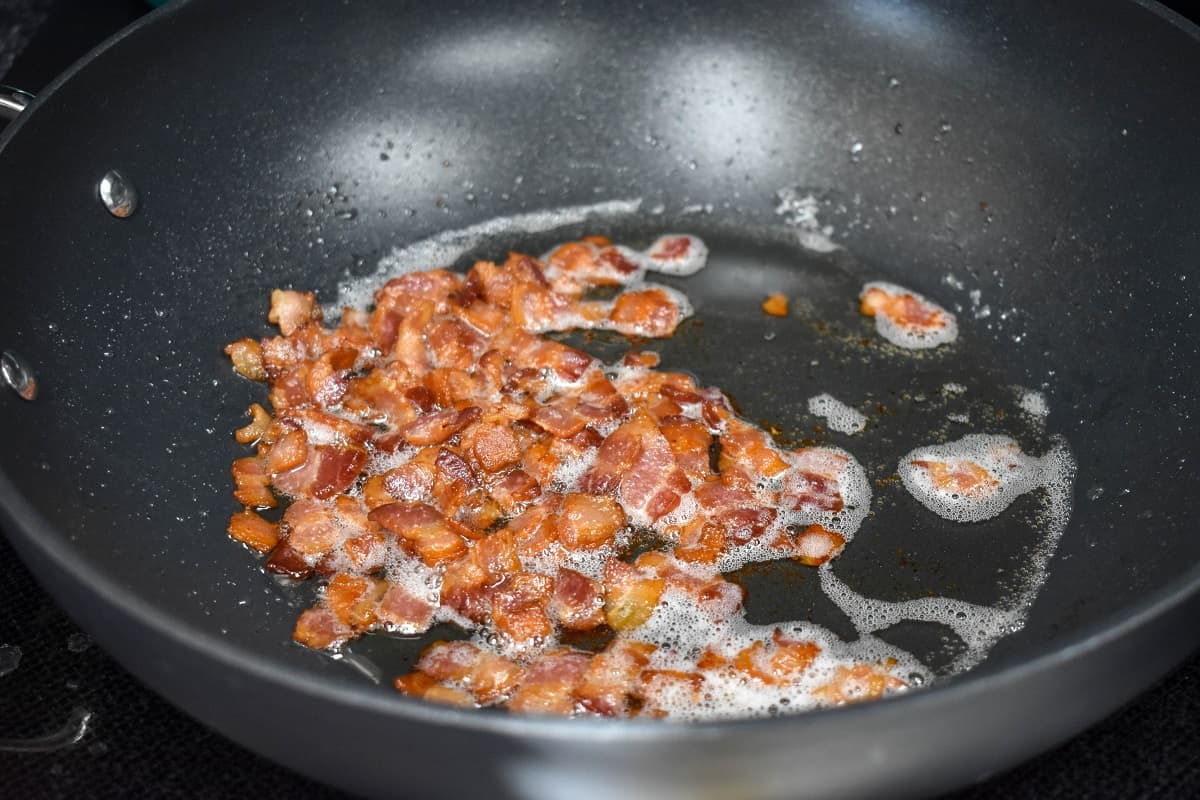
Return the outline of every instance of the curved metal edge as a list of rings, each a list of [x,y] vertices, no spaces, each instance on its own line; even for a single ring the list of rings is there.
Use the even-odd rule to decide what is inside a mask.
[[[72,553],[55,528],[23,498],[6,474],[0,469],[0,518],[25,541],[12,541],[20,553],[33,546],[63,574],[91,589],[122,613],[158,634],[233,669],[248,671],[261,681],[287,683],[290,687],[339,704],[377,711],[386,710],[400,717],[444,726],[450,725],[499,734],[543,737],[547,740],[584,742],[619,735],[628,741],[672,739],[682,741],[711,739],[715,731],[770,726],[818,724],[829,715],[856,715],[868,721],[904,704],[904,715],[920,718],[946,703],[972,705],[990,693],[1016,687],[1037,677],[1059,673],[1066,665],[1094,658],[1100,651],[1136,635],[1139,628],[1181,607],[1200,604],[1200,563],[1126,611],[1088,625],[1065,638],[1057,649],[991,674],[966,674],[938,686],[861,705],[811,711],[793,717],[672,724],[648,720],[571,719],[480,713],[473,710],[445,707],[357,687],[333,686],[299,670],[268,663],[207,632],[181,628],[172,618]],[[1094,716],[1057,739],[1061,741],[1119,707],[1129,697],[1113,695],[1097,705]],[[1200,643],[1199,628],[1195,636],[1154,671],[1161,678]],[[90,631],[103,643],[104,631]]]
[[[34,95],[22,90],[14,90],[30,98],[28,103],[9,119],[12,119],[0,132],[0,154],[5,148],[9,140],[18,134],[24,123],[54,93],[57,88],[68,81],[81,70],[126,37],[134,34],[147,26],[180,12],[185,7],[190,5],[194,0],[176,0],[153,10],[103,41],[82,56]]]
[[[1133,2],[1163,19],[1194,39],[1200,42],[1200,24],[1194,22],[1162,4],[1156,0],[1132,0]]]
[[[8,85],[0,84],[0,119],[13,121],[33,100],[35,95],[17,88]]]

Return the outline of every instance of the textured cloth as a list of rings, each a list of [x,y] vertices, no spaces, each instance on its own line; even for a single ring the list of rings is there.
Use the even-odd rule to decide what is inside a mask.
[[[204,728],[140,685],[75,627],[41,589],[0,536],[0,738],[0,794],[6,797],[79,799],[116,797],[293,799],[346,797],[273,765]],[[954,800],[998,800],[1002,798],[1136,798],[1170,800],[1200,797],[1200,658],[1195,658],[1149,692],[1093,729],[1053,751],[985,783],[948,796]],[[36,90],[98,40],[141,12],[138,3],[95,0],[0,0],[0,81],[13,64],[11,79]],[[58,740],[44,744],[42,752],[12,752],[13,747],[53,732]]]

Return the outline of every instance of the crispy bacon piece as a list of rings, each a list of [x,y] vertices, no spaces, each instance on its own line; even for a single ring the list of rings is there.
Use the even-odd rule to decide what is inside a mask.
[[[840,484],[840,476],[848,461],[847,456],[825,448],[804,448],[793,452],[794,474],[786,484],[780,501],[796,510],[805,509],[817,509],[831,511],[840,511],[844,504]]]
[[[546,652],[524,670],[518,687],[509,698],[508,706],[512,711],[569,715],[576,707],[575,690],[583,680],[592,658],[589,654],[563,649]]]
[[[615,559],[605,561],[603,580],[605,591],[605,617],[609,626],[619,632],[629,631],[640,626],[650,617],[666,587],[666,580],[653,574],[647,575],[630,565]]]
[[[833,558],[841,551],[845,543],[844,536],[815,524],[807,527],[796,536],[796,540],[791,549],[795,557],[808,566],[818,566]]]
[[[504,697],[523,679],[521,667],[509,659],[483,651],[474,645],[463,641],[440,641],[432,644],[423,652],[416,666],[418,670],[439,681],[457,684],[467,691],[481,704],[490,704]]]
[[[959,459],[946,462],[923,460],[915,460],[910,463],[925,472],[936,489],[950,492],[965,496],[979,496],[994,492],[1001,485],[988,471],[974,462],[966,459]]]
[[[575,693],[579,703],[585,710],[607,716],[618,716],[627,710],[631,699],[639,694],[642,671],[649,662],[650,657],[657,649],[656,645],[618,637],[592,659]]]
[[[776,293],[768,296],[761,305],[762,309],[766,314],[777,317],[786,317],[788,313],[788,299],[786,295],[781,293]]]
[[[428,701],[450,705],[469,707],[474,707],[476,704],[471,694],[464,690],[444,685],[428,674],[418,670],[395,678],[393,684],[395,688],[403,694]]]
[[[760,475],[770,478],[777,477],[787,470],[789,465],[775,446],[768,433],[736,418],[729,418],[725,423],[725,429],[721,434],[721,451],[718,460],[719,469],[723,472],[727,469],[742,469],[753,475]]]
[[[645,514],[650,520],[656,520],[678,507],[682,495],[691,489],[690,481],[676,463],[669,444],[648,412],[639,409],[631,419],[611,434],[600,447],[595,464],[580,486],[585,491],[598,494],[609,493],[615,485],[618,489],[625,509]]]
[[[337,615],[327,607],[320,606],[303,611],[299,618],[293,632],[293,640],[312,649],[336,649],[353,635],[351,627],[339,619]]]
[[[264,460],[256,457],[246,457],[234,461],[231,470],[235,485],[234,497],[246,507],[271,508],[276,506],[277,502],[270,489],[271,477]]]
[[[255,381],[265,381],[268,376],[263,360],[263,354],[259,342],[248,338],[233,342],[225,347],[224,351],[230,358],[236,371],[242,376]]]
[[[625,526],[626,516],[619,503],[611,496],[574,493],[565,496],[557,522],[556,535],[560,543],[570,549],[594,549],[613,542],[616,534]]]
[[[632,335],[659,337],[665,337],[672,334],[683,315],[679,302],[665,291],[656,287],[639,291],[626,291],[616,298],[608,319],[615,331]]]
[[[277,490],[292,497],[302,498],[329,499],[344,491],[353,485],[367,460],[367,452],[363,447],[355,445],[309,445],[306,459],[301,466],[286,472],[275,474],[271,481]]]
[[[665,553],[650,550],[638,557],[634,564],[642,576],[652,575],[664,580],[666,586],[678,589],[689,595],[698,606],[706,610],[716,619],[726,619],[732,617],[741,607],[744,597],[744,591],[740,585],[727,581],[718,573],[689,569],[685,563]]]
[[[410,545],[426,564],[433,566],[462,556],[467,550],[466,542],[460,532],[460,526],[455,526],[433,507],[424,503],[408,502],[396,502],[376,508],[369,513],[368,519],[399,536]]]
[[[279,543],[279,525],[266,520],[249,508],[245,508],[240,512],[231,516],[228,528],[228,532],[231,537],[261,553],[269,552]]]
[[[389,628],[400,633],[411,635],[425,632],[431,627],[436,604],[424,596],[403,585],[394,583],[389,585],[379,602],[377,613],[380,622]]]
[[[282,520],[282,527],[286,532],[289,546],[305,557],[317,557],[328,553],[342,541],[344,533],[334,515],[334,509],[330,504],[301,499],[292,503],[285,511]]]
[[[311,292],[302,292],[277,289],[272,291],[268,321],[279,326],[281,333],[285,336],[290,336],[302,326],[312,322],[322,321],[322,311],[316,303],[315,294]]]
[[[253,444],[263,439],[267,434],[273,421],[269,413],[259,404],[255,403],[248,408],[247,412],[252,418],[251,422],[235,432],[235,440],[242,444]]]
[[[870,287],[861,296],[860,309],[862,314],[869,317],[882,314],[901,327],[914,330],[943,328],[946,324],[945,315],[941,309],[928,303],[909,293],[892,294],[879,287]]]
[[[460,410],[448,409],[424,415],[409,423],[401,429],[402,435],[408,443],[418,447],[442,443],[479,419],[482,411],[474,405]]]
[[[491,591],[491,616],[495,628],[516,643],[540,643],[552,635],[553,628],[546,610],[554,589],[554,581],[551,577],[535,573],[517,572]]]
[[[599,583],[572,569],[562,567],[558,571],[554,584],[554,591],[547,609],[552,620],[565,629],[579,631],[591,630],[605,623],[603,589]]]
[[[377,620],[376,610],[380,599],[388,587],[385,581],[363,576],[355,576],[345,573],[335,573],[325,588],[324,603],[336,615],[339,620],[357,632],[365,631],[373,626]]]
[[[733,658],[733,669],[768,685],[780,685],[792,683],[804,673],[822,650],[815,642],[786,639],[781,630],[777,628],[773,631],[771,644],[758,641],[738,652]]]
[[[842,666],[837,667],[831,681],[813,690],[812,694],[824,703],[831,705],[842,705],[881,697],[888,691],[895,691],[907,688],[907,683],[879,669],[866,664],[860,664],[849,668]]]

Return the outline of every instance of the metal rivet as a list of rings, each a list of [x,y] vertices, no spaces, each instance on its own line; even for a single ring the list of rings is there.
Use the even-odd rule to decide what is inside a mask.
[[[19,396],[28,401],[34,400],[37,394],[37,384],[31,369],[21,358],[11,351],[5,350],[0,355],[0,376],[6,384],[16,392]]]
[[[117,170],[111,170],[104,175],[100,181],[98,187],[99,196],[103,203],[110,213],[119,218],[126,218],[130,216],[136,211],[138,204],[138,195],[134,186]]]

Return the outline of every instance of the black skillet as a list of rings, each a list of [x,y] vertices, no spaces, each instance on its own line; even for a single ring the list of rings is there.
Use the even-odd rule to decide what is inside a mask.
[[[3,393],[0,498],[14,545],[64,606],[134,673],[186,711],[245,745],[314,777],[363,793],[583,796],[616,790],[637,796],[918,794],[956,786],[1042,750],[1118,706],[1194,647],[1200,551],[1193,524],[1198,485],[1189,415],[1196,395],[1197,329],[1191,311],[1200,247],[1198,171],[1200,56],[1196,30],[1156,8],[1113,2],[1072,9],[1031,4],[843,3],[672,6],[232,3],[174,3],[82,62],[41,96],[0,139],[0,252],[5,253],[0,348],[21,354],[41,390],[33,403]],[[728,389],[747,416],[773,424],[787,441],[816,438],[855,451],[876,482],[874,512],[835,567],[861,593],[892,599],[932,593],[1003,603],[1036,550],[1030,497],[1003,519],[965,529],[933,518],[888,478],[909,448],[976,430],[1011,433],[1034,451],[1063,435],[1079,461],[1072,516],[1024,629],[1002,640],[979,670],[892,701],[781,719],[686,726],[466,713],[409,702],[348,666],[287,644],[306,591],[281,588],[224,536],[232,430],[259,389],[232,376],[219,347],[233,337],[263,334],[264,299],[272,286],[312,287],[331,300],[341,279],[368,272],[393,247],[496,217],[609,202],[555,231],[503,226],[458,253],[460,262],[596,231],[641,244],[662,230],[691,230],[710,241],[709,270],[683,283],[702,321],[661,345],[665,363]],[[919,359],[881,346],[853,305],[861,281],[887,277],[961,308],[961,342]],[[772,565],[744,572],[752,619],[812,618],[852,636],[805,571]],[[868,410],[873,427],[859,438],[816,431],[803,400],[827,390]],[[840,250],[823,254],[801,247],[796,215],[777,214],[780,189],[812,195]],[[957,652],[943,630],[910,624],[882,633],[937,667]],[[100,178],[115,168],[138,190],[137,212],[119,220],[96,197]],[[419,644],[372,638],[354,650],[389,676],[409,663]],[[1044,432],[1017,411],[1013,385],[1044,390],[1051,410]],[[756,307],[773,290],[793,296],[795,314],[768,320]],[[949,380],[968,387],[960,406],[936,391]]]

